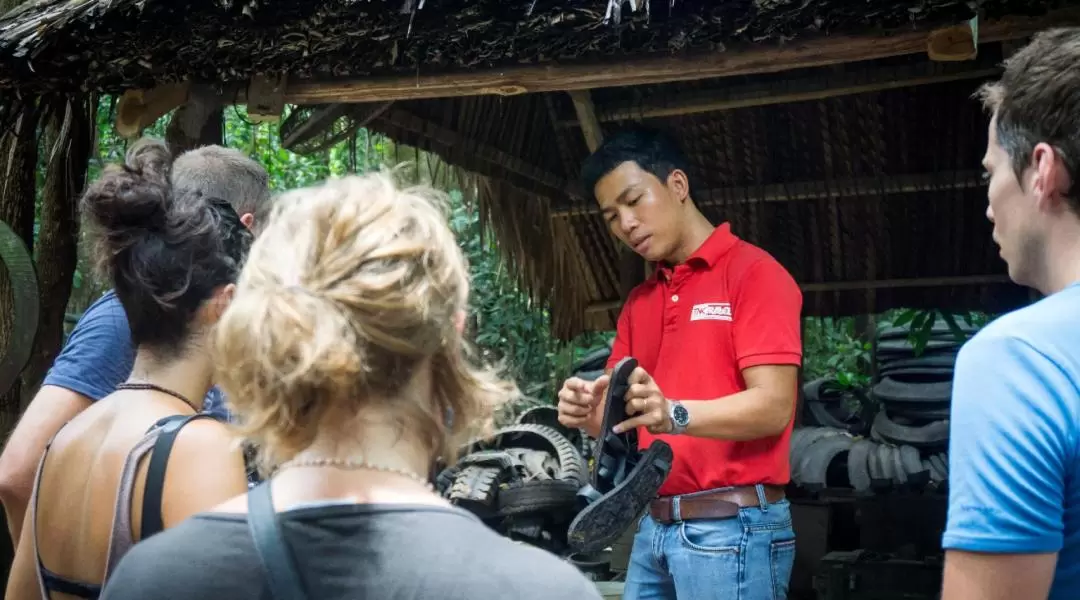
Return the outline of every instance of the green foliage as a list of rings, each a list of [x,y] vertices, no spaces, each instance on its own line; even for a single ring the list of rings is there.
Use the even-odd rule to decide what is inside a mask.
[[[833,378],[843,386],[864,388],[870,385],[872,343],[857,335],[855,318],[822,318],[806,317],[804,321],[803,345],[804,349],[804,379],[809,380],[825,377]]]
[[[968,336],[958,323],[962,322],[969,328],[973,327],[980,328],[990,321],[990,317],[984,313],[970,312],[953,313],[939,310],[927,310],[906,309],[894,312],[890,323],[891,327],[909,327],[909,337],[916,355],[921,354],[930,338],[934,325],[938,322],[944,322],[957,340],[962,342],[966,340]]]

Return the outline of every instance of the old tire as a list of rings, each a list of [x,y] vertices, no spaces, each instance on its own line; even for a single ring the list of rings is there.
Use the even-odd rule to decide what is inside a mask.
[[[498,492],[496,515],[502,517],[541,512],[550,513],[567,512],[571,519],[577,507],[577,493],[581,486],[574,480],[538,480],[515,482],[509,484]]]
[[[875,436],[889,443],[910,445],[918,448],[939,447],[947,443],[949,435],[949,420],[936,421],[922,426],[912,426],[900,425],[892,421],[883,409],[875,418],[872,430]]]
[[[804,454],[800,461],[799,471],[800,475],[800,486],[812,491],[816,491],[825,488],[827,483],[827,474],[830,464],[841,454],[849,451],[855,440],[852,436],[844,434],[835,436],[827,436],[819,439],[805,449]]]
[[[859,439],[849,450],[847,465],[849,481],[855,491],[860,492],[866,492],[870,490],[872,485],[872,480],[869,468],[869,458],[876,445],[871,439]]]
[[[7,343],[0,355],[0,394],[6,394],[12,387],[30,359],[38,328],[40,309],[39,284],[35,267],[31,254],[22,239],[4,222],[0,220],[0,261],[10,280],[13,300],[12,313],[12,328]]]
[[[475,465],[464,467],[456,476],[448,494],[448,498],[451,503],[459,506],[483,518],[488,516],[493,512],[499,489],[500,469]]]
[[[580,452],[567,437],[558,430],[550,426],[529,424],[505,427],[495,432],[490,438],[475,441],[462,451],[463,455],[485,448],[521,447],[551,452],[559,460],[560,472],[555,479],[570,479],[583,484],[588,480],[588,471]]]

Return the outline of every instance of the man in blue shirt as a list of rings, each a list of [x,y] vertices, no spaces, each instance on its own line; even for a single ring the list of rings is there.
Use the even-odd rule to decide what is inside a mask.
[[[983,162],[989,177],[987,214],[1012,280],[1040,291],[1045,299],[995,320],[963,347],[956,364],[952,403],[948,520],[942,543],[946,551],[943,600],[1080,599],[1080,298],[1080,97],[1080,28],[1045,31],[1007,61],[1001,80],[983,87],[980,94],[990,113],[989,142]]]
[[[0,456],[0,493],[13,543],[18,542],[38,463],[48,441],[62,426],[93,403],[112,393],[130,374],[135,354],[126,313],[114,293],[110,290],[86,310],[47,374],[40,389],[23,414]],[[231,203],[246,226],[253,229],[264,222],[271,206],[267,172],[263,167],[237,150],[218,146],[205,146],[182,154],[174,160],[170,177],[174,188],[181,190],[198,190],[204,195],[223,199]],[[204,410],[227,419],[222,393],[214,387],[205,399]]]

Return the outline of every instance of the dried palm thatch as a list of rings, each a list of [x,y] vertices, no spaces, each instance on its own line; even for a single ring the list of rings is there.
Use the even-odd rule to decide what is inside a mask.
[[[0,18],[0,87],[71,89],[77,87],[113,92],[191,78],[215,82],[245,80],[255,73],[288,73],[293,78],[331,78],[562,61],[688,51],[720,51],[733,42],[785,41],[816,33],[833,33],[899,26],[922,21],[954,22],[972,16],[971,2],[955,0],[825,0],[810,2],[803,0],[578,0],[131,0],[35,0]],[[1060,0],[982,0],[978,8],[986,18],[1041,12],[1066,3]]]

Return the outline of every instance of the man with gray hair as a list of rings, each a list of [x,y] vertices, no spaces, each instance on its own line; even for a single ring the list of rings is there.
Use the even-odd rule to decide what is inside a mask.
[[[175,159],[171,170],[170,179],[177,192],[194,191],[208,197],[216,197],[228,201],[240,216],[243,223],[256,234],[265,222],[271,205],[271,194],[268,184],[268,174],[264,167],[236,149],[212,145],[185,152]]]
[[[0,456],[0,500],[3,504],[13,544],[17,544],[31,494],[37,466],[49,439],[67,422],[98,400],[112,393],[130,374],[134,359],[134,349],[126,313],[114,292],[110,290],[90,306],[80,318],[63,349],[48,372],[40,389],[25,411]],[[176,190],[195,191],[205,196],[223,199],[233,206],[243,224],[256,233],[265,221],[271,202],[267,170],[238,150],[217,146],[205,146],[180,154],[173,162],[169,179]],[[223,419],[228,418],[220,391],[214,387],[205,399],[204,410]]]

